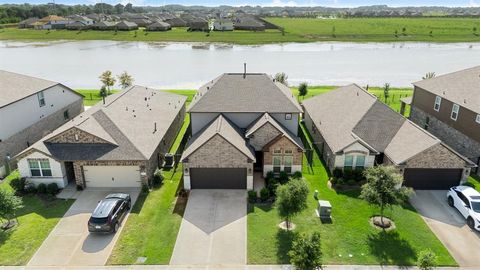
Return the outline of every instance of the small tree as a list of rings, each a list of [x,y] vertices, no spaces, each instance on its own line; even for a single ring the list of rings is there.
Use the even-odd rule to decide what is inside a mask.
[[[290,221],[292,217],[304,210],[307,206],[307,197],[309,192],[308,187],[305,181],[301,179],[293,179],[283,185],[278,186],[276,192],[277,197],[276,202],[278,214],[285,220],[286,226],[288,230],[290,227]]]
[[[295,267],[295,269],[304,270],[310,270],[319,269],[322,265],[322,255],[321,248],[320,233],[315,232],[310,236],[303,234],[296,236],[292,244],[292,249],[289,251],[290,261]]]
[[[116,80],[113,76],[111,71],[110,70],[106,70],[108,71],[103,72],[99,77],[100,80],[107,89],[108,90],[108,94],[110,94],[111,88],[114,84],[115,84]]]
[[[436,77],[436,76],[435,72],[429,72],[425,74],[426,75],[422,77],[423,80],[428,79],[430,79]]]
[[[16,211],[24,206],[21,198],[17,196],[16,196],[11,192],[4,189],[0,189],[0,218],[8,220],[6,226],[9,227],[11,219],[16,218]]]
[[[288,86],[288,74],[287,76],[284,72],[280,72],[280,73],[275,74],[274,78],[275,80],[276,81],[281,83],[287,86]]]
[[[298,89],[299,95],[300,97],[301,95],[302,99],[308,94],[308,84],[305,82],[304,82],[300,84]]]
[[[99,91],[99,95],[102,97],[106,97],[108,94],[105,86],[103,84]]]
[[[419,253],[417,263],[417,267],[421,270],[433,270],[436,266],[437,257],[436,256],[431,250],[427,249],[428,250],[424,250]]]
[[[400,204],[406,201],[412,193],[412,189],[401,186],[403,179],[402,175],[398,173],[395,167],[391,166],[377,166],[368,168],[364,171],[364,175],[367,181],[362,187],[361,193],[360,197],[370,203],[380,207],[381,224],[384,225],[384,209],[387,207]]]
[[[387,99],[389,98],[390,85],[389,83],[385,83],[384,86],[383,90],[384,94],[384,98],[386,103],[387,103]]]
[[[134,80],[132,76],[125,71],[116,77],[118,77],[118,79],[119,83],[122,89],[126,89],[126,88],[131,86],[133,84]]]
[[[403,27],[402,29],[402,33],[405,37],[406,35],[406,31],[407,31],[406,27]]]

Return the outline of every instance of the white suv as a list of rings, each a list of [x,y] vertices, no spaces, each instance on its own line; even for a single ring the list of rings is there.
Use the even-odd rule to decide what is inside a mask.
[[[480,193],[474,189],[470,187],[466,186],[458,186],[450,188],[447,194],[447,201],[450,207],[454,207],[463,215],[467,222],[467,225],[471,228],[480,231]]]

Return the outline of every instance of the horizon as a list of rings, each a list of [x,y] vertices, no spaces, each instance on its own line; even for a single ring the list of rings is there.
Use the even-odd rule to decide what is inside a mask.
[[[124,5],[130,3],[136,6],[156,6],[154,7],[170,5],[217,7],[223,5],[236,7],[251,6],[274,7],[322,7],[345,8],[354,8],[363,6],[386,5],[393,8],[398,7],[480,7],[480,0],[463,0],[459,1],[449,0],[422,0],[416,1],[408,0],[394,1],[362,0],[255,0],[239,0],[241,1],[229,0],[216,1],[208,0],[178,0],[174,1],[168,0],[106,0],[102,1],[90,0],[35,0],[31,1],[19,0],[0,0],[0,4],[30,4],[34,5],[47,4],[53,1],[57,4],[70,5],[93,5],[99,3],[104,3],[114,5],[120,3]]]

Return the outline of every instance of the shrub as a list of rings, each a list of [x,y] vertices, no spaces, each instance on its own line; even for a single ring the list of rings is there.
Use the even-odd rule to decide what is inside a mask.
[[[248,199],[249,203],[255,203],[257,199],[257,192],[253,190],[249,190],[248,193]]]
[[[260,193],[260,197],[263,202],[268,200],[270,195],[270,190],[265,187],[261,189]]]
[[[296,235],[293,241],[291,250],[288,253],[291,258],[290,261],[295,267],[295,269],[304,270],[317,269],[321,269],[322,263],[322,253],[321,248],[320,233],[316,232],[309,236],[304,234]]]
[[[273,171],[268,171],[266,175],[266,179],[267,181],[271,179],[275,178],[274,173]]]
[[[330,179],[330,181],[332,185],[336,185],[338,182],[338,178],[337,178],[334,177]]]
[[[424,250],[419,253],[417,263],[418,268],[422,270],[432,270],[435,268],[436,264],[437,257],[436,256],[432,251],[427,249],[428,250]]]
[[[58,193],[59,189],[57,184],[55,183],[51,183],[46,186],[46,188],[47,194],[52,195],[54,195]]]
[[[302,172],[301,171],[297,171],[293,173],[292,177],[296,179],[298,179],[302,178]]]
[[[27,183],[25,186],[25,193],[32,194],[36,193],[37,191],[37,190],[34,184],[32,183]]]
[[[40,183],[37,187],[37,189],[38,193],[42,194],[46,194],[47,191],[47,187],[45,183]]]
[[[288,182],[289,178],[288,173],[284,172],[286,171],[281,171],[279,175],[279,180],[280,184],[284,184]]]
[[[344,169],[343,174],[343,178],[345,178],[347,180],[354,179],[354,174],[352,169]]]
[[[344,178],[338,178],[336,181],[337,185],[344,185],[346,182]]]
[[[10,186],[14,189],[16,193],[20,194],[24,193],[25,189],[26,179],[24,178],[17,178],[19,177],[12,179],[10,183]]]
[[[347,180],[347,184],[350,186],[355,186],[357,184],[356,180],[352,179],[348,179],[350,180]]]
[[[336,178],[342,178],[343,176],[343,170],[339,168],[335,168],[332,173],[335,179]]]
[[[278,179],[274,178],[270,178],[269,180],[268,178],[266,179],[267,189],[269,189],[270,193],[271,194],[275,196],[276,194],[276,190],[279,185]]]
[[[160,169],[156,169],[153,177],[153,185],[156,186],[160,185],[162,182],[164,178],[162,174],[162,171]]]
[[[353,179],[354,180],[358,182],[364,181],[365,179],[363,172],[365,170],[361,169],[356,169],[352,171]]]
[[[78,191],[82,191],[83,190],[83,186],[80,185],[76,185],[76,190]]]
[[[470,187],[475,188],[475,185],[473,183],[469,182],[466,182],[461,185]]]

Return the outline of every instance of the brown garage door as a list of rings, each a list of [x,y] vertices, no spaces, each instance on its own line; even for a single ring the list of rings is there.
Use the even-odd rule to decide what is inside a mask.
[[[246,189],[247,170],[244,168],[190,168],[191,189]]]
[[[404,185],[417,189],[424,190],[428,189],[437,190],[444,190],[448,189],[453,186],[459,185],[462,175],[462,169],[405,169],[404,176]]]

